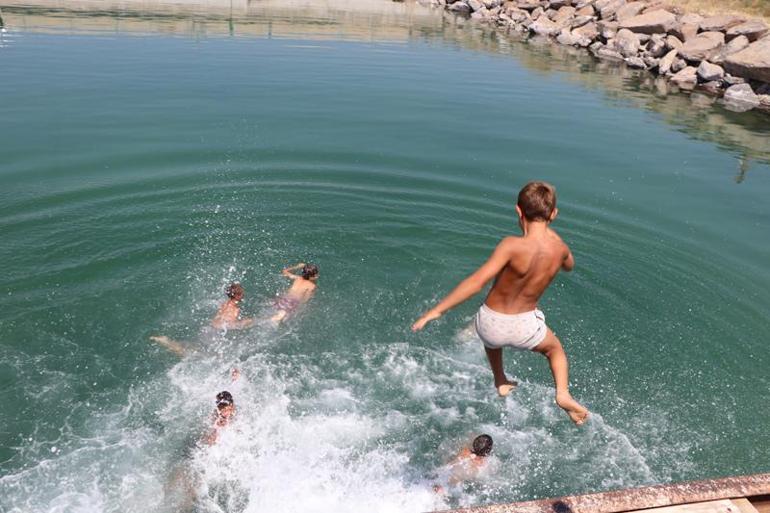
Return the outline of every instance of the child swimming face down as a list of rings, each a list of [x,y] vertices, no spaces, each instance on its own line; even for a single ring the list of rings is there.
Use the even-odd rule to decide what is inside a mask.
[[[319,270],[317,265],[313,264],[307,264],[303,266],[301,273],[302,278],[307,280],[314,281],[318,279],[319,274]]]

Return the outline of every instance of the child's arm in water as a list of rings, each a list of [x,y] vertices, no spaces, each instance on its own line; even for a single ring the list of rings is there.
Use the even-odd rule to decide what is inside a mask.
[[[418,319],[412,326],[413,331],[421,330],[427,323],[440,317],[447,311],[462,303],[482,290],[484,286],[500,272],[510,261],[517,244],[517,237],[507,237],[500,242],[486,262],[473,273],[462,281],[456,288],[434,307]]]
[[[305,265],[305,263],[299,263],[293,266],[289,267],[282,270],[282,275],[292,280],[300,279],[302,277],[297,275],[292,272],[303,268]]]

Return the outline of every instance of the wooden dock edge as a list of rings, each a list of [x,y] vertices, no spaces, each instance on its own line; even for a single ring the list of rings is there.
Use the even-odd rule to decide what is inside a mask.
[[[770,501],[770,473],[651,486],[640,488],[619,490],[590,494],[505,504],[448,510],[443,513],[618,513],[726,499],[759,498],[763,504]]]

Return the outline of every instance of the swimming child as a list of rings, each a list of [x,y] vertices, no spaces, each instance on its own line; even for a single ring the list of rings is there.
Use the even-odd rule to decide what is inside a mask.
[[[213,430],[202,440],[209,445],[213,445],[218,439],[220,430],[231,423],[235,415],[236,411],[233,398],[230,392],[226,391],[222,391],[216,395],[216,410],[213,415]]]
[[[491,453],[493,445],[493,441],[491,435],[483,434],[474,438],[470,446],[463,447],[459,453],[452,459],[446,467],[449,471],[449,476],[446,483],[451,487],[465,481],[476,479],[481,471],[489,461],[488,457]],[[432,489],[437,493],[444,493],[445,491],[443,486],[439,484],[435,484]]]
[[[571,397],[568,386],[568,361],[560,341],[546,325],[544,315],[538,308],[537,302],[559,270],[570,271],[574,268],[574,258],[569,248],[550,226],[558,213],[555,188],[546,182],[530,182],[519,192],[516,209],[523,237],[510,236],[503,238],[486,262],[457,286],[454,290],[413,324],[412,331],[422,330],[427,323],[440,317],[447,311],[480,292],[487,283],[494,278],[493,285],[475,318],[475,328],[484,345],[499,395],[507,396],[517,384],[508,380],[504,372],[502,349],[508,347],[542,353],[548,358],[556,388],[556,402],[577,425],[583,424],[589,415],[588,410]]]
[[[244,296],[244,289],[238,282],[232,282],[225,289],[225,293],[228,299],[220,306],[216,314],[210,323],[209,327],[204,329],[204,334],[211,331],[224,331],[251,327],[255,322],[253,318],[240,319],[240,303]],[[187,351],[185,345],[166,336],[151,336],[150,339],[165,347],[169,350],[182,357]]]
[[[319,276],[319,270],[317,266],[313,264],[300,263],[282,270],[282,275],[294,281],[288,290],[277,298],[274,304],[276,312],[270,319],[274,324],[278,325],[290,315],[301,305],[307,302],[313,295],[317,287],[316,283]],[[294,274],[294,272],[301,269],[301,275]]]

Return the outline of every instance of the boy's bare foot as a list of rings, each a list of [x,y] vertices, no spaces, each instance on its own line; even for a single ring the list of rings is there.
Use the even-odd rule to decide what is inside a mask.
[[[577,425],[583,425],[590,415],[588,410],[573,399],[569,392],[557,392],[556,397],[556,401],[558,406],[565,410],[573,422]]]
[[[515,381],[508,381],[496,386],[498,393],[500,397],[505,397],[511,393],[519,384]]]

